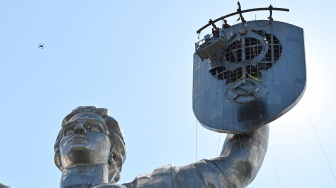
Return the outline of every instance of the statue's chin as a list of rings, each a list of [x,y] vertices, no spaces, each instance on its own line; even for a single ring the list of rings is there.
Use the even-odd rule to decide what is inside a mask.
[[[79,145],[72,145],[72,147],[68,148],[67,152],[61,153],[62,162],[62,166],[66,168],[66,167],[70,167],[76,165],[85,165],[102,164],[106,163],[107,165],[108,161],[109,153],[103,152],[104,151],[99,151],[95,148],[90,147],[90,145],[83,145],[77,144]]]
[[[65,155],[61,158],[63,158],[62,163],[63,167],[68,167],[79,164],[91,164],[93,160],[91,158],[91,151],[84,145],[73,145],[68,151],[68,152],[62,155]]]

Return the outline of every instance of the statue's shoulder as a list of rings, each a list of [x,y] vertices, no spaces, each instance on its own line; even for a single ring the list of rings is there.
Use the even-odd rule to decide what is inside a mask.
[[[170,164],[158,168],[154,170],[151,174],[146,174],[137,176],[132,182],[128,183],[124,183],[123,185],[128,188],[137,188],[154,187],[152,186],[159,187],[163,187],[168,188],[173,187],[172,183],[174,179],[174,168],[176,168],[172,165]]]

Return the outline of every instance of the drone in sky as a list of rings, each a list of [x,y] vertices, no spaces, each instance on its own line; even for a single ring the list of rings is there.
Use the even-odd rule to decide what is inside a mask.
[[[38,48],[43,49],[44,47],[44,43],[40,44],[42,43],[39,43]]]

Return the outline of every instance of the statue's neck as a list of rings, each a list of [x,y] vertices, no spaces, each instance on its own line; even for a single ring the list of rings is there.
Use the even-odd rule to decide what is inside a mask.
[[[108,165],[106,164],[100,164],[88,165],[83,164],[79,165],[75,165],[71,167],[65,168],[63,169],[60,187],[62,188],[83,187],[83,188],[90,187],[93,185],[100,185],[98,184],[108,183]]]

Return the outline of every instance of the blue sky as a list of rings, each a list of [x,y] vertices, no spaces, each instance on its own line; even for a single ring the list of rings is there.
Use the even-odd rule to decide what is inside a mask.
[[[127,157],[119,183],[128,182],[138,175],[151,172],[156,168],[167,164],[186,165],[202,158],[215,158],[218,154],[218,145],[223,143],[225,135],[209,131],[198,124],[192,112],[192,64],[194,49],[194,44],[197,40],[196,30],[207,23],[208,19],[214,19],[235,11],[237,7],[236,1],[214,1],[186,0],[182,2],[177,0],[165,1],[144,0],[140,1],[109,1],[105,0],[87,1],[74,0],[72,1],[12,0],[0,2],[0,38],[0,87],[1,116],[0,149],[0,182],[16,188],[25,187],[59,187],[61,173],[53,163],[53,146],[63,118],[74,108],[81,105],[91,105],[108,108],[111,116],[118,120],[125,136],[127,151]],[[336,187],[336,180],[332,173],[331,169],[336,173],[335,101],[336,91],[333,78],[336,68],[334,61],[335,38],[332,33],[336,30],[334,22],[336,2],[330,0],[316,1],[255,1],[241,0],[242,9],[265,7],[271,4],[275,7],[289,8],[291,12],[273,12],[274,19],[293,24],[303,28],[305,32],[306,61],[308,78],[306,91],[301,101],[289,112],[270,124],[270,138],[268,152],[258,175],[249,188],[289,187]],[[268,18],[268,11],[245,14],[245,20],[264,19]],[[227,20],[231,25],[236,23],[237,16]],[[40,42],[46,46],[43,50],[37,47]],[[201,36],[211,31],[207,30]]]

